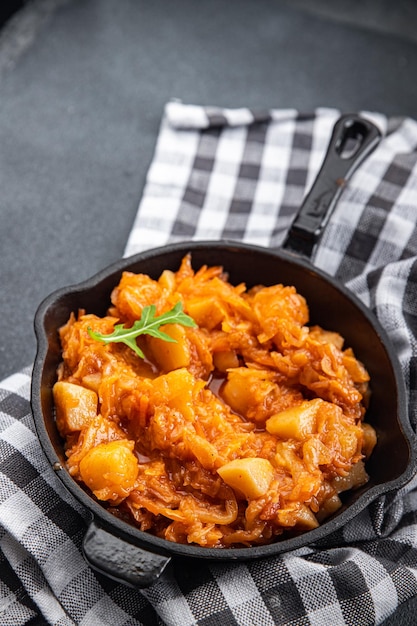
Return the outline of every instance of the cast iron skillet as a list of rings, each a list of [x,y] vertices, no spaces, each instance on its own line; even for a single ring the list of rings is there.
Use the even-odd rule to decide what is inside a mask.
[[[374,125],[359,116],[348,115],[341,118],[335,127],[323,166],[311,191],[304,202],[282,249],[274,250],[227,241],[186,242],[151,250],[119,261],[83,283],[58,290],[43,301],[36,314],[35,329],[38,341],[38,350],[34,367],[31,399],[37,431],[47,458],[66,487],[91,512],[91,521],[84,540],[84,554],[91,566],[114,579],[135,587],[144,587],[154,583],[174,556],[222,560],[248,560],[274,555],[320,541],[344,525],[380,495],[398,489],[410,480],[416,469],[416,457],[413,444],[414,438],[407,416],[406,391],[397,357],[385,332],[371,312],[350,292],[329,275],[313,267],[307,258],[311,252],[347,179],[357,166],[378,144],[381,135]],[[377,431],[378,442],[367,466],[370,480],[368,484],[346,495],[342,509],[316,529],[268,545],[245,548],[216,549],[177,544],[147,534],[110,514],[72,479],[66,470],[63,444],[55,424],[52,391],[61,354],[57,331],[67,320],[71,312],[83,308],[89,312],[104,316],[110,301],[110,294],[124,270],[145,273],[156,279],[164,269],[177,270],[186,252],[192,252],[193,267],[198,268],[203,264],[224,266],[233,284],[244,282],[248,285],[282,283],[295,286],[306,298],[309,305],[312,323],[338,331],[369,371],[372,384],[372,398],[367,418]]]

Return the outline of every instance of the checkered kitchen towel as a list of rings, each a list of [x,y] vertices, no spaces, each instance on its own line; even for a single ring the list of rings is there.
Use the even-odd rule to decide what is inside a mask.
[[[81,546],[89,516],[64,489],[44,457],[35,434],[29,404],[30,369],[26,369],[0,384],[0,625],[17,624],[152,625],[188,626],[247,625],[353,625],[380,624],[403,602],[417,594],[417,480],[398,493],[381,498],[337,533],[327,548],[305,548],[289,554],[244,564],[177,562],[150,589],[134,591],[93,572],[82,558]],[[282,242],[299,205],[319,169],[334,124],[340,112],[323,108],[302,116],[294,110],[260,112],[206,108],[171,102],[166,108],[155,153],[126,254],[179,240],[226,238],[275,247]],[[388,119],[381,115],[370,115],[386,134],[381,144],[361,166],[345,189],[312,261],[347,284],[374,311],[387,330],[399,354],[409,394],[410,421],[415,430],[417,422],[417,226],[417,123],[410,119]]]

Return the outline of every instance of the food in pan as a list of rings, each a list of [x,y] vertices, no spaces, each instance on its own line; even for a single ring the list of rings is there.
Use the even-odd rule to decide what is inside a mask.
[[[111,294],[107,316],[101,317],[84,311],[74,312],[60,331],[62,358],[54,391],[57,427],[64,439],[69,473],[112,513],[141,529],[170,541],[217,548],[238,547],[265,544],[313,529],[342,506],[343,492],[367,483],[365,463],[376,443],[376,433],[364,419],[370,392],[369,374],[337,332],[309,325],[308,304],[294,287],[281,285],[248,287],[231,284],[222,266],[193,268],[191,256],[186,255],[177,271],[165,270],[156,281],[147,275],[125,272]]]

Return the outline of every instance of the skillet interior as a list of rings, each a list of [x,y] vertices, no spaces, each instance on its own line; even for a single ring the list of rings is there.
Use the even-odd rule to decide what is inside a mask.
[[[57,473],[72,493],[88,507],[96,519],[118,536],[156,552],[217,559],[256,558],[293,549],[323,538],[347,522],[379,495],[404,485],[412,476],[415,470],[416,461],[412,443],[413,435],[407,419],[406,393],[399,363],[385,333],[368,309],[333,279],[312,267],[308,262],[286,251],[271,251],[258,247],[222,241],[176,244],[153,250],[122,260],[80,285],[59,290],[47,298],[40,306],[35,319],[35,328],[38,340],[38,352],[35,363],[32,388],[32,403],[36,426],[43,447],[52,465],[63,464],[65,459],[61,440],[55,426],[52,396],[52,387],[56,379],[56,369],[61,359],[57,329],[68,320],[70,312],[82,308],[102,316],[108,307],[110,294],[124,270],[145,273],[156,279],[164,269],[177,270],[184,253],[192,252],[193,267],[197,269],[203,264],[224,266],[232,283],[245,282],[248,287],[261,283],[268,285],[279,283],[295,286],[300,293],[306,297],[310,310],[311,323],[340,332],[357,357],[364,362],[371,376],[372,398],[367,418],[377,431],[378,443],[367,466],[371,481],[360,489],[347,495],[342,509],[317,529],[267,546],[225,550],[208,549],[171,543],[151,536],[115,518],[96,502],[62,469]]]

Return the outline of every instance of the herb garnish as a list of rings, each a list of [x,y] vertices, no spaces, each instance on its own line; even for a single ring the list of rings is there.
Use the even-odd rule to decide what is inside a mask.
[[[178,324],[189,327],[195,327],[197,326],[193,319],[183,312],[182,303],[179,301],[171,310],[155,317],[156,306],[152,304],[143,308],[141,318],[136,320],[130,328],[125,328],[123,323],[115,325],[113,334],[104,334],[95,332],[88,328],[88,332],[91,337],[106,344],[111,343],[124,343],[130,347],[140,358],[145,358],[144,354],[138,346],[135,339],[140,335],[146,334],[176,344],[176,340],[164,332],[160,330],[160,326],[167,324]]]

